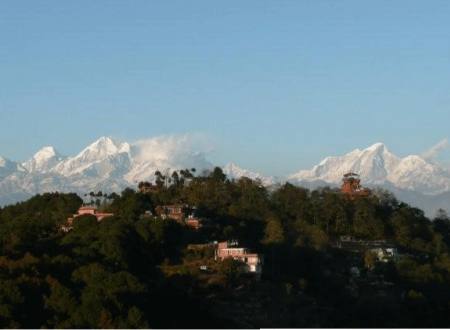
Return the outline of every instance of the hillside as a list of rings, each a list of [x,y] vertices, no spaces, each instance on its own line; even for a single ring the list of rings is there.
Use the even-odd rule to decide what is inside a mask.
[[[432,223],[421,211],[399,202],[388,193],[382,192],[355,199],[329,189],[309,191],[286,183],[270,192],[258,182],[246,178],[230,181],[220,168],[215,168],[209,175],[197,175],[184,171],[169,175],[174,179],[169,186],[164,186],[164,175],[158,176],[157,186],[146,194],[127,189],[119,195],[111,195],[100,203],[101,211],[114,213],[100,221],[90,214],[74,218],[70,231],[60,230],[83,202],[77,195],[57,193],[38,195],[25,202],[0,209],[0,326],[6,328],[247,328],[274,327],[444,327],[449,324],[448,302],[450,295],[450,220],[444,212]],[[259,277],[247,272],[243,262],[227,258],[222,261],[214,259],[216,246],[215,242],[236,242],[264,259]],[[157,215],[158,206],[183,203],[195,211],[195,216],[206,221],[205,226],[195,229],[182,222]],[[380,259],[370,246],[374,245],[397,252],[393,256]],[[346,248],[345,244],[355,245],[360,248]]]

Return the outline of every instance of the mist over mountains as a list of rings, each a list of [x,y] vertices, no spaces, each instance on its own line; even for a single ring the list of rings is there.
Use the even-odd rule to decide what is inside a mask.
[[[135,187],[139,181],[153,181],[156,169],[165,172],[186,168],[196,168],[198,172],[211,169],[216,165],[210,162],[192,137],[187,135],[158,137],[130,143],[117,141],[108,137],[102,137],[74,156],[63,156],[53,147],[47,146],[38,151],[31,159],[21,163],[0,157],[0,206],[23,200],[35,194],[49,191],[74,192],[82,194],[91,191],[118,192],[127,187]],[[247,177],[260,180],[263,185],[268,186],[287,181],[297,185],[313,188],[324,186],[339,186],[343,174],[350,171],[360,173],[363,184],[369,187],[383,187],[393,192],[399,199],[421,208],[431,217],[438,208],[450,209],[450,171],[426,156],[410,155],[403,158],[394,155],[383,143],[377,143],[363,150],[356,149],[344,155],[327,157],[310,170],[301,170],[284,178],[267,177],[232,163],[223,166],[224,173],[231,178]]]

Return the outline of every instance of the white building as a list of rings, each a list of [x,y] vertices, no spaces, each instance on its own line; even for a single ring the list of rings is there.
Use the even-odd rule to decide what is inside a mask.
[[[238,260],[242,262],[246,265],[246,272],[261,274],[262,270],[263,259],[261,255],[255,253],[251,253],[247,248],[242,247],[238,247],[238,243],[235,241],[230,242],[227,241],[218,243],[215,252],[215,259],[221,261],[227,258],[233,258],[234,260]]]

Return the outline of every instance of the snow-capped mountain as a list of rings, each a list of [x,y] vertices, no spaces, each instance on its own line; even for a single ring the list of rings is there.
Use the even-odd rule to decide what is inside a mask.
[[[46,146],[40,150],[29,160],[21,164],[28,172],[38,172],[45,173],[49,171],[56,165],[62,161],[65,158],[59,154],[52,146]]]
[[[67,158],[67,159],[59,163],[53,168],[49,170],[67,177],[82,174],[90,176],[101,176],[103,177],[116,169],[118,165],[128,166],[129,160],[130,145],[127,143],[123,143],[117,142],[108,137],[102,137],[83,150],[76,156]]]
[[[450,171],[437,164],[425,160],[421,157],[416,155],[411,155],[402,159],[389,175],[388,177],[388,181],[392,182],[396,187],[408,190],[416,191],[431,195],[434,195],[450,191]]]
[[[271,177],[266,177],[256,172],[253,172],[242,168],[233,163],[229,163],[223,167],[222,168],[223,172],[231,179],[238,179],[242,177],[246,177],[251,179],[254,180],[260,180],[263,185],[265,186],[269,186],[274,184],[275,182],[275,178]]]
[[[0,157],[0,205],[19,201],[38,193],[53,191],[86,193],[87,191],[98,190],[109,192],[119,192],[127,187],[134,187],[138,181],[148,180],[153,181],[155,170],[170,171],[186,168],[195,168],[199,170],[211,169],[213,165],[205,159],[203,152],[192,152],[189,137],[183,136],[179,137],[160,137],[136,142],[132,144],[116,141],[108,137],[103,137],[91,144],[76,155],[71,157],[63,157],[52,147],[48,146],[41,149],[30,159],[20,164]]]
[[[384,144],[377,143],[363,150],[357,149],[352,151],[342,156],[327,157],[310,170],[303,170],[289,176],[289,180],[295,182],[308,182],[319,181],[334,184],[340,184],[343,174],[351,171],[360,174],[362,180],[365,184],[372,185],[391,185],[401,189],[411,190],[426,194],[439,194],[450,190],[450,171],[432,162],[428,161],[417,155],[412,155],[402,158],[399,157],[390,152]]]

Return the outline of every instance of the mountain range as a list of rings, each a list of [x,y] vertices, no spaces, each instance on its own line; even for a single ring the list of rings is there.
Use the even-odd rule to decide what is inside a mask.
[[[337,184],[341,181],[343,175],[349,171],[357,173],[361,176],[362,181],[371,185],[391,185],[401,189],[410,190],[430,195],[436,195],[445,192],[450,191],[450,171],[433,162],[426,160],[420,156],[416,155],[410,155],[403,158],[398,157],[389,151],[385,145],[381,143],[377,143],[363,150],[356,149],[346,155],[326,158],[310,170],[302,170],[288,177],[292,181],[297,182],[308,181],[306,182],[321,181]]]
[[[450,171],[437,163],[418,155],[409,155],[402,158],[395,155],[382,143],[377,143],[363,150],[356,149],[344,155],[324,158],[320,163],[309,170],[302,170],[289,176],[288,180],[295,184],[312,188],[325,185],[336,186],[340,184],[344,174],[348,172],[354,172],[359,174],[363,184],[369,187],[379,187],[387,189],[394,193],[399,199],[424,210],[428,216],[433,216],[438,208],[450,210]]]
[[[156,169],[165,172],[185,168],[195,168],[199,171],[213,169],[213,164],[207,160],[204,153],[193,151],[188,138],[161,137],[130,143],[117,141],[108,137],[102,137],[74,156],[65,157],[51,146],[43,147],[31,159],[20,163],[0,157],[0,206],[25,199],[37,193],[49,191],[76,192],[82,194],[91,191],[118,192],[127,187],[134,187],[140,181],[153,181]],[[333,186],[339,185],[344,174],[350,171],[360,174],[363,184],[370,187],[378,186],[389,189],[400,199],[423,209],[431,216],[439,208],[450,209],[450,171],[437,163],[417,155],[410,155],[402,158],[395,155],[382,143],[377,143],[365,149],[356,149],[344,155],[327,157],[310,170],[301,170],[284,178],[267,177],[258,173],[241,168],[232,162],[222,167],[228,177],[236,179],[243,176],[260,180],[263,185],[268,186],[287,181],[297,185],[313,188],[326,185]]]
[[[118,192],[129,186],[136,186],[137,182],[145,180],[153,180],[155,171],[186,168],[209,169],[213,166],[207,161],[202,153],[191,152],[187,140],[168,138],[156,138],[132,143],[120,142],[108,137],[102,137],[76,155],[68,157],[62,155],[51,146],[47,146],[38,151],[32,158],[22,163],[15,162],[4,158],[0,158],[0,206],[22,200],[37,193],[53,191],[85,193],[91,191]]]

